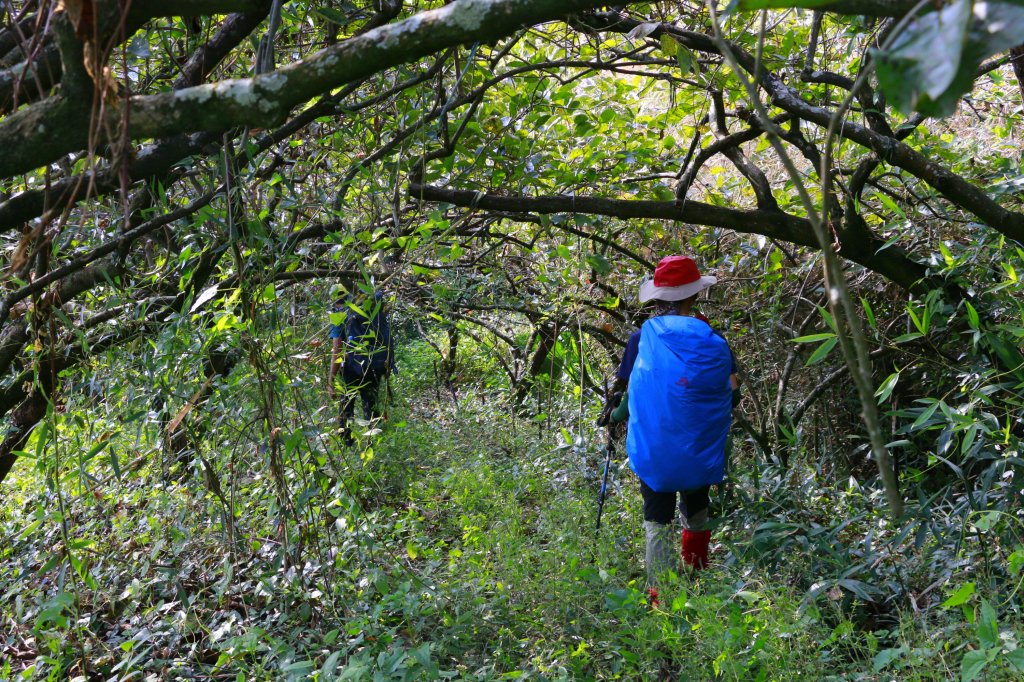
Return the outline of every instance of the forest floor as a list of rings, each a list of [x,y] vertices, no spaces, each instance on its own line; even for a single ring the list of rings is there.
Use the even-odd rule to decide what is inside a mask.
[[[788,497],[767,488],[768,472],[738,474],[730,494],[715,500],[722,523],[714,535],[711,566],[697,577],[680,576],[663,587],[659,606],[646,603],[639,490],[619,451],[599,534],[594,529],[603,453],[592,407],[571,396],[534,420],[517,419],[503,403],[467,385],[454,394],[435,388],[425,348],[406,351],[387,423],[348,448],[339,445],[331,407],[321,408],[283,440],[290,493],[281,498],[268,471],[229,471],[217,495],[198,473],[163,481],[156,465],[117,473],[92,465],[92,476],[68,475],[58,485],[26,461],[5,485],[0,521],[0,679],[467,680],[837,680],[944,679],[960,676],[972,651],[987,656],[986,680],[1010,679],[1020,626],[996,625],[994,645],[954,608],[934,606],[926,617],[883,603],[880,590],[854,574],[861,534],[884,525],[865,511],[858,522],[817,525],[811,521],[851,503],[846,492],[807,494],[816,472],[790,476],[805,493]],[[932,597],[973,610],[978,597],[943,582]],[[803,510],[779,511],[784,500],[801,502]],[[824,536],[836,557],[821,556]]]

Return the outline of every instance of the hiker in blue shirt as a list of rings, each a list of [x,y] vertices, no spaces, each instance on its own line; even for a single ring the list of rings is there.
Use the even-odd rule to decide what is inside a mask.
[[[335,313],[344,313],[344,318],[337,324],[331,326],[329,336],[332,340],[331,360],[328,375],[328,393],[333,398],[337,397],[339,387],[341,391],[339,422],[343,439],[348,445],[353,442],[350,422],[354,414],[356,395],[361,399],[364,419],[370,421],[382,416],[377,407],[380,383],[394,370],[394,351],[388,323],[384,308],[384,296],[379,292],[354,298],[336,297],[333,308]],[[339,369],[341,374],[340,386],[335,382]]]
[[[631,336],[619,367],[613,394],[628,389],[626,408],[617,410],[612,419],[628,419],[627,444],[630,466],[639,477],[642,496],[646,547],[645,558],[652,601],[657,599],[656,587],[658,575],[673,567],[671,525],[678,508],[682,524],[682,560],[694,570],[707,566],[710,532],[707,528],[710,486],[724,480],[726,441],[731,421],[731,409],[739,394],[734,358],[724,338],[693,307],[698,294],[718,281],[712,276],[702,276],[692,258],[672,255],[659,261],[653,279],[643,283],[640,292],[640,303],[654,302],[654,314]]]

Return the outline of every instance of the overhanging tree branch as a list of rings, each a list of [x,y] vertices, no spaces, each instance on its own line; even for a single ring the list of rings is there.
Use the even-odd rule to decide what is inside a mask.
[[[973,214],[995,230],[1024,245],[1024,214],[1005,209],[982,190],[955,173],[899,140],[899,136],[890,137],[853,121],[846,120],[837,130],[838,135],[874,152],[886,163],[902,168],[932,186],[950,202]],[[754,56],[735,43],[726,42],[741,68],[752,76],[756,73],[758,78],[757,84],[770,96],[772,105],[788,113],[826,129],[830,126],[833,111],[807,102],[797,90],[786,84],[778,74],[764,69],[757,70]],[[711,37],[702,33],[682,29],[670,24],[662,24],[649,33],[651,37],[669,35],[691,49],[710,54],[722,54]],[[585,25],[591,29],[627,33],[640,25],[639,21],[623,17],[619,14],[606,12],[587,16]]]
[[[123,178],[116,169],[106,168],[54,182],[48,188],[27,190],[0,204],[0,232],[13,228],[52,209],[68,205],[85,196],[98,197],[117,190]],[[175,90],[200,84],[213,70],[263,19],[265,12],[265,8],[253,12],[230,15],[209,41],[195,51],[183,67],[171,88]],[[210,134],[182,135],[171,137],[144,149],[128,164],[127,178],[132,182],[144,179],[165,181],[169,170],[182,159],[198,153],[207,146],[217,141],[218,136]]]
[[[111,0],[95,0],[94,26],[83,27],[83,32],[92,34],[106,48],[113,47],[110,40],[124,22],[124,37],[130,36],[151,19],[176,16],[204,16],[234,12],[258,15],[262,21],[269,7],[269,0],[192,0],[184,2],[164,2],[156,0],[137,0],[127,3]],[[64,71],[53,34],[37,37],[41,43],[38,50],[33,51],[29,58],[0,72],[0,114],[7,113],[13,109],[15,104],[23,105],[42,99],[53,86],[62,81]],[[14,47],[0,51],[1,56]],[[15,38],[14,34],[5,44]],[[123,14],[127,4],[127,15]]]
[[[237,126],[265,127],[279,124],[293,108],[345,84],[459,44],[490,41],[511,34],[523,26],[542,23],[603,5],[598,0],[457,0],[438,9],[421,12],[405,20],[382,26],[329,47],[307,58],[253,78],[229,80],[168,93],[131,97],[128,135],[133,139],[160,138],[186,132],[221,132]],[[68,103],[58,98],[31,105],[9,116],[0,125],[0,142],[8,151],[0,160],[0,177],[8,177],[38,168],[86,145],[88,112],[69,108]],[[118,130],[123,107],[107,107],[108,129]]]
[[[468,209],[495,211],[512,214],[534,213],[539,214],[573,213],[604,216],[622,219],[652,219],[681,221],[703,226],[724,228],[744,233],[752,233],[816,249],[820,248],[806,219],[779,211],[733,209],[690,200],[685,202],[672,201],[626,200],[558,195],[537,197],[510,197],[410,183],[409,196],[422,201],[447,203]],[[904,252],[892,246],[881,250],[884,243],[870,235],[852,245],[842,244],[839,253],[846,258],[882,275],[909,291],[923,293],[936,286],[927,280],[927,267],[913,260]]]

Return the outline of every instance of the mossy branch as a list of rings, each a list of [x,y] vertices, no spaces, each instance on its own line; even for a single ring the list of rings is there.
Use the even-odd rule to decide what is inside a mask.
[[[223,131],[239,126],[266,127],[281,123],[292,109],[345,84],[459,44],[487,42],[513,33],[521,27],[560,19],[574,13],[603,6],[598,0],[459,0],[437,9],[421,12],[405,20],[382,26],[324,49],[307,58],[253,78],[229,80],[156,95],[133,97],[130,104],[131,119],[128,131],[132,139],[160,138],[184,132]],[[81,115],[51,98],[20,111],[0,123],[0,144],[10,151],[0,159],[0,178],[28,172],[84,147],[87,126]],[[118,130],[121,107],[109,107],[108,129]]]

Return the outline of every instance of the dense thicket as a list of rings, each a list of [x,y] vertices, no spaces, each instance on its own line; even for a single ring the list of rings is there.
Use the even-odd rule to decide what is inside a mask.
[[[340,631],[402,632],[408,679],[440,671],[419,659],[471,652],[482,678],[521,669],[540,675],[589,635],[575,632],[533,661],[511,643],[575,621],[569,612],[613,580],[612,613],[628,625],[600,636],[658,640],[661,664],[618,669],[585,657],[567,676],[668,674],[683,626],[646,624],[630,630],[631,503],[612,512],[620,549],[594,576],[578,567],[586,522],[564,525],[551,508],[584,509],[591,482],[583,468],[603,442],[591,425],[611,364],[642,315],[635,288],[661,255],[686,252],[721,280],[702,308],[733,342],[745,381],[731,487],[724,489],[723,568],[755,581],[789,568],[750,604],[769,605],[778,586],[804,594],[799,613],[826,625],[827,672],[904,665],[942,675],[915,635],[899,635],[906,612],[962,635],[959,607],[977,633],[937,656],[974,674],[1017,666],[1016,629],[997,626],[1019,617],[1016,585],[1024,559],[1019,533],[1024,318],[1019,280],[1024,252],[1020,126],[1024,62],[1017,61],[1024,9],[1014,2],[741,2],[727,8],[684,2],[599,3],[580,0],[341,1],[221,0],[173,2],[4,2],[0,46],[0,233],[7,259],[0,294],[0,486],[4,602],[6,672],[114,676],[140,670],[239,671],[329,659]],[[354,452],[335,442],[323,380],[329,286],[385,291],[405,358],[391,417],[409,430],[370,431]],[[502,536],[556,574],[574,576],[565,614],[530,590],[502,605],[501,617],[525,620],[493,625],[500,655],[467,644],[482,631],[431,638],[501,592],[503,553],[487,540],[484,524],[513,522],[468,490],[484,484],[528,519]],[[124,645],[152,622],[122,620],[199,595],[213,613],[274,609],[283,614],[236,655],[215,647],[213,616],[196,611],[188,639],[164,640],[151,667]],[[138,587],[110,565],[116,546],[135,534],[128,564],[148,578],[154,565],[170,577]],[[432,590],[435,584],[455,611],[374,607]],[[281,634],[297,609],[304,627],[335,633],[330,642]],[[333,663],[398,650],[388,643],[356,642]],[[410,565],[408,585],[373,554],[378,530],[393,565]],[[714,589],[690,597],[712,611],[748,589],[739,586],[721,603]],[[794,660],[774,648],[764,676],[781,675]],[[474,441],[502,462],[476,472]],[[467,571],[478,582],[449,594],[444,581]],[[529,518],[555,555],[529,544]],[[767,619],[756,627],[798,630],[808,624]],[[673,614],[693,621],[702,612],[684,599]],[[760,674],[716,665],[707,676]]]

